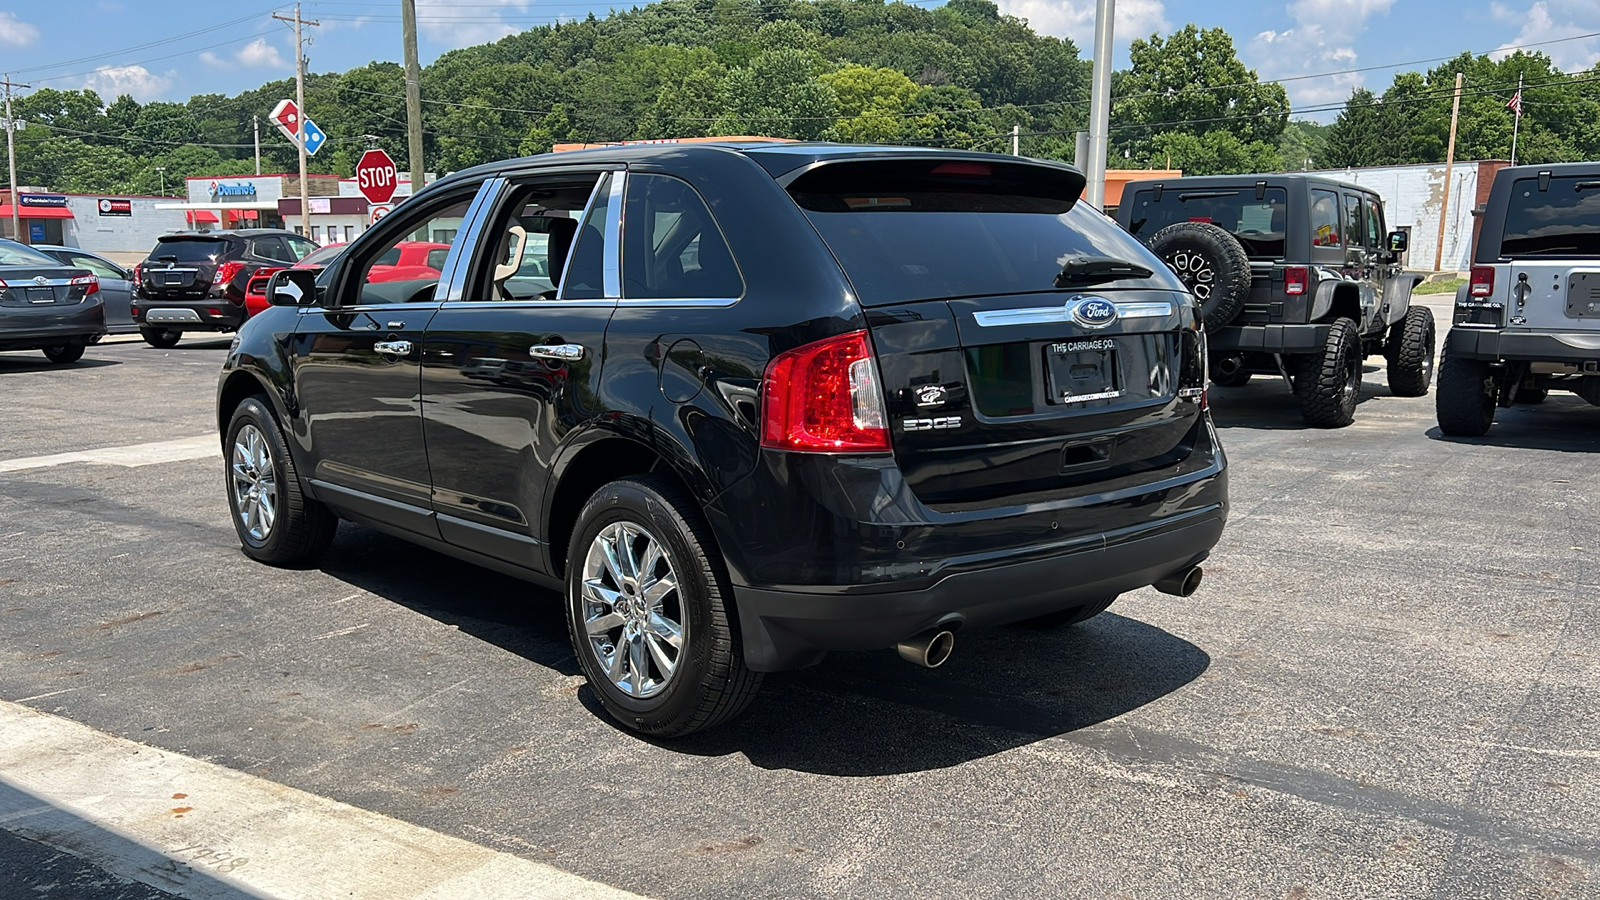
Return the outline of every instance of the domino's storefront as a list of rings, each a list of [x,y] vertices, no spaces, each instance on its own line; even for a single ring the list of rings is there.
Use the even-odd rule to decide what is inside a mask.
[[[244,176],[199,176],[186,179],[187,195],[185,200],[158,204],[158,208],[182,210],[187,224],[193,230],[202,231],[248,228],[283,228],[284,222],[278,211],[280,197],[299,195],[298,176],[280,173]],[[313,194],[320,188],[318,175],[309,179]],[[332,191],[337,194],[337,178],[330,177]]]

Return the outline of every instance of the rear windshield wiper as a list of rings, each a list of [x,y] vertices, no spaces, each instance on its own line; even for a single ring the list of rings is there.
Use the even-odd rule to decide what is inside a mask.
[[[1068,259],[1054,280],[1054,286],[1058,288],[1079,287],[1126,279],[1140,279],[1152,276],[1152,270],[1131,262],[1111,257],[1097,256],[1081,256]]]

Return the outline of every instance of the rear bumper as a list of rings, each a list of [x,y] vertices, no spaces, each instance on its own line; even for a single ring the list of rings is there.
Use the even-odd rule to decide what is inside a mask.
[[[1230,351],[1281,353],[1305,353],[1319,351],[1326,343],[1330,327],[1326,324],[1269,324],[1230,326],[1208,334],[1209,351],[1213,354]]]
[[[41,349],[75,341],[94,343],[107,333],[103,304],[95,297],[88,301],[70,306],[26,308],[0,307],[0,351]]]
[[[225,331],[237,329],[248,316],[246,308],[225,297],[177,301],[138,297],[133,301],[137,311],[133,317],[135,324],[141,327],[154,327],[185,331]]]
[[[1141,588],[1205,558],[1220,537],[1227,515],[1226,461],[1207,422],[1185,463],[1097,486],[1094,493],[1030,499],[1012,506],[936,511],[917,502],[890,461],[881,467],[812,459],[785,468],[768,461],[774,482],[756,476],[759,509],[744,509],[733,487],[708,509],[730,568],[747,665],[758,671],[777,671],[815,664],[830,650],[882,649],[935,626],[982,627],[1019,620]],[[784,511],[772,508],[773,497],[789,494]]]
[[[1454,327],[1447,335],[1446,352],[1453,357],[1494,361],[1507,360],[1568,363],[1580,365],[1586,371],[1600,372],[1600,332],[1523,332],[1489,329]]]

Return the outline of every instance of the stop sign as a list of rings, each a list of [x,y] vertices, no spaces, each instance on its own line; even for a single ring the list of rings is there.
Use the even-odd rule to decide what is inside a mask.
[[[355,170],[358,188],[370,203],[377,204],[387,203],[395,193],[398,182],[398,173],[396,165],[386,152],[380,149],[365,151]]]

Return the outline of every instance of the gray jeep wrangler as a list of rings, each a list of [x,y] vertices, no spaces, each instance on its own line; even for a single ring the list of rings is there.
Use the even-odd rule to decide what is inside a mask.
[[[1497,172],[1484,211],[1468,284],[1457,290],[1453,320],[1440,368],[1436,405],[1440,430],[1451,436],[1481,436],[1490,429],[1497,407],[1542,402],[1551,390],[1571,391],[1593,405],[1600,405],[1600,162],[1508,167]]]
[[[1382,199],[1368,188],[1310,175],[1238,175],[1172,178],[1128,184],[1116,215],[1117,221],[1168,263],[1197,297],[1209,341],[1212,382],[1223,387],[1242,386],[1255,374],[1282,375],[1297,397],[1307,425],[1338,428],[1352,423],[1360,392],[1363,359],[1378,355],[1387,357],[1390,391],[1406,397],[1426,395],[1432,375],[1435,329],[1430,309],[1410,306],[1411,292],[1421,276],[1405,273],[1398,262],[1408,243],[1405,232],[1386,232]]]

